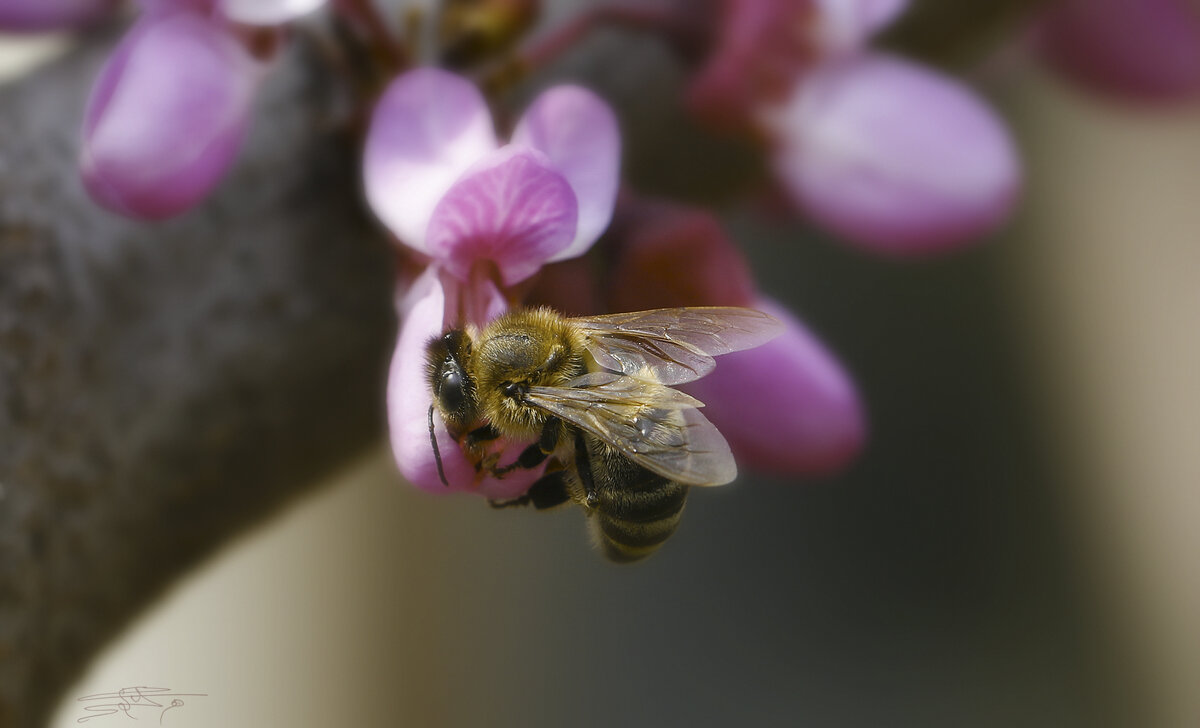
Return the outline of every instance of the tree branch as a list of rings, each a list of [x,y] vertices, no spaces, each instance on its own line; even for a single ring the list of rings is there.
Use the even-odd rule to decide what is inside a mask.
[[[75,167],[82,110],[90,82],[112,39],[97,39],[16,85],[0,88],[0,726],[41,725],[56,695],[77,677],[89,658],[174,577],[239,529],[253,523],[376,439],[381,433],[386,365],[394,332],[391,252],[362,209],[354,141],[333,129],[334,87],[309,47],[289,51],[264,89],[254,133],[238,168],[209,204],[177,221],[156,225],[125,221],[96,208],[83,193]]]

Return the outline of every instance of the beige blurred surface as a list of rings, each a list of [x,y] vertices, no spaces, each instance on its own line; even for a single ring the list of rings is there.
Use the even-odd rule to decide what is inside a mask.
[[[0,82],[20,75],[27,72],[38,64],[60,53],[67,47],[68,41],[65,37],[55,34],[21,36],[0,34]]]
[[[409,548],[419,548],[425,515],[421,499],[398,488],[387,453],[381,451],[346,473],[340,481],[303,501],[266,527],[232,544],[212,562],[189,577],[143,617],[135,629],[103,655],[83,681],[71,690],[52,725],[67,727],[89,714],[82,707],[112,700],[79,702],[78,698],[139,686],[166,688],[175,693],[204,693],[205,697],[181,697],[185,705],[167,711],[151,706],[130,708],[131,718],[175,726],[275,726],[381,725],[403,705],[407,719],[418,719],[427,696],[413,688],[424,682],[419,670],[437,671],[434,665],[420,666],[426,650],[419,625],[430,619],[419,591],[423,580],[406,557]],[[95,724],[124,718],[116,714],[88,721]],[[396,587],[408,583],[411,592]]]
[[[1153,710],[1152,724],[1183,728],[1200,725],[1200,459],[1200,110],[1153,110],[1126,108],[1092,99],[1043,78],[1031,78],[1022,93],[1030,181],[1026,193],[1026,237],[1014,245],[1015,263],[1007,283],[1020,316],[1014,325],[1028,344],[1027,360],[1038,374],[1041,400],[1077,521],[1082,549],[1086,553],[1132,673],[1142,680]]]

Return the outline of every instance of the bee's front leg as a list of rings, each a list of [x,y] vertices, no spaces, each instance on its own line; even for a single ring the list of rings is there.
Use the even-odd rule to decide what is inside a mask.
[[[561,421],[557,418],[549,418],[544,426],[538,441],[525,448],[515,461],[505,466],[491,469],[491,474],[499,478],[516,469],[531,469],[543,463],[551,453],[557,449],[562,430]]]

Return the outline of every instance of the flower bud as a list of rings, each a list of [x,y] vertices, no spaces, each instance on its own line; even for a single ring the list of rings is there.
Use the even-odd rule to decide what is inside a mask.
[[[206,197],[231,166],[245,136],[261,69],[231,35],[207,18],[187,12],[148,17],[132,29],[103,68],[92,91],[85,118],[81,168],[84,185],[96,201],[114,211],[134,218],[159,219],[181,213]]]

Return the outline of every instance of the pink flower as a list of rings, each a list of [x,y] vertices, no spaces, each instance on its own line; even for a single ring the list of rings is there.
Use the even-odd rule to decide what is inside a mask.
[[[1078,83],[1112,95],[1134,99],[1167,101],[1194,98],[1200,93],[1200,4],[1186,0],[1061,0],[1049,8],[1042,22],[1038,43],[1043,54],[1057,70]]]
[[[847,464],[861,449],[866,431],[865,415],[854,383],[833,354],[792,313],[757,291],[744,257],[709,213],[676,205],[638,203],[632,216],[622,215],[614,233],[620,242],[611,290],[611,307],[615,310],[636,310],[663,307],[712,305],[747,306],[767,312],[786,325],[782,335],[759,347],[722,356],[712,374],[680,387],[705,404],[704,414],[725,436],[739,464],[781,475],[808,475],[829,473]]]
[[[858,51],[877,32],[886,26],[906,9],[909,0],[724,0],[719,19],[715,24],[714,47],[689,84],[686,101],[692,111],[713,125],[730,130],[755,130],[759,109],[782,102],[792,91],[797,78],[829,58]]]
[[[253,57],[230,23],[258,20],[281,23],[320,3],[310,0],[223,0],[144,0],[144,16],[125,36],[97,77],[86,111],[80,165],[84,185],[95,201],[115,212],[135,218],[161,219],[182,213],[207,197],[232,166],[249,128],[254,97],[267,66]]]
[[[536,99],[518,123],[509,144],[499,145],[484,98],[470,82],[447,71],[420,69],[402,75],[389,86],[373,114],[365,146],[364,173],[368,202],[401,243],[428,261],[428,267],[398,304],[402,325],[390,376],[388,405],[393,447],[402,474],[420,488],[440,492],[446,490],[437,475],[426,419],[432,395],[425,377],[425,347],[429,340],[452,326],[484,323],[508,308],[511,287],[528,279],[546,263],[584,254],[608,224],[617,188],[620,143],[615,118],[606,103],[584,88],[565,86],[549,89]],[[440,422],[434,423],[451,489],[473,490],[493,498],[511,497],[529,486],[517,476],[475,482],[474,473]]]
[[[906,0],[725,0],[725,18],[712,54],[689,86],[688,101],[694,112],[722,127],[752,134],[764,143],[781,186],[793,203],[816,223],[865,248],[889,254],[923,253],[957,246],[992,231],[1006,219],[1016,199],[1021,167],[1008,132],[984,102],[961,83],[916,64],[866,50],[870,37],[906,9]]]
[[[891,254],[915,254],[950,248],[994,229],[1006,220],[1017,198],[1021,174],[1016,150],[1003,124],[970,89],[950,78],[910,62],[882,54],[860,54],[822,65],[798,83],[794,94],[769,122],[776,130],[777,145],[774,164],[778,177],[796,204],[822,226],[868,249]]]
[[[238,42],[213,20],[191,12],[144,19],[128,33],[100,73],[86,111],[80,166],[84,184],[93,199],[111,210],[134,218],[157,219],[176,215],[204,199],[224,175],[239,150],[248,130],[252,101],[263,69]]]

